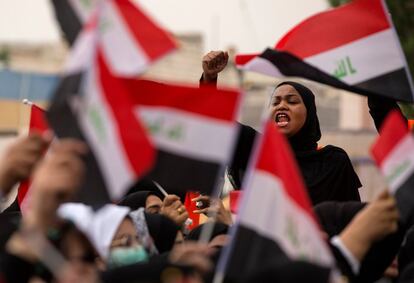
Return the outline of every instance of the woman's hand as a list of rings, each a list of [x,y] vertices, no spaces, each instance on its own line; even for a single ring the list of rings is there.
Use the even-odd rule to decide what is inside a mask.
[[[210,216],[214,217],[215,214],[216,221],[219,222],[223,223],[229,226],[233,224],[232,216],[230,211],[229,211],[225,208],[221,199],[211,199],[209,196],[201,195],[198,197],[191,200],[194,202],[200,202],[204,204],[200,209],[192,211],[197,214],[205,214],[210,217]]]
[[[211,51],[205,55],[202,59],[203,75],[203,81],[208,83],[216,80],[218,75],[226,66],[228,62],[228,57],[229,59],[228,53],[223,51]]]

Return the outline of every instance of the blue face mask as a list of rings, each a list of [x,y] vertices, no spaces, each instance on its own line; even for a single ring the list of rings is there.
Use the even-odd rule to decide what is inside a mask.
[[[114,248],[110,253],[108,260],[108,267],[111,268],[119,267],[136,263],[143,262],[147,261],[149,256],[145,249],[140,245],[133,247],[124,247]]]

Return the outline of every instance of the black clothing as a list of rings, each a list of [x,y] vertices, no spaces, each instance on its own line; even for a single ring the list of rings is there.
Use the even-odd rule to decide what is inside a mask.
[[[296,159],[300,168],[312,202],[315,205],[324,201],[360,201],[358,189],[362,186],[358,177],[346,152],[341,148],[329,145],[319,150],[304,152],[295,152]]]
[[[181,228],[171,220],[163,215],[157,214],[153,214],[145,213],[145,217],[150,235],[154,241],[154,243],[160,254],[171,250],[175,242],[178,230]]]
[[[353,282],[369,283],[374,282],[381,278],[386,268],[390,265],[397,254],[400,247],[406,231],[406,227],[400,226],[396,232],[389,235],[378,242],[373,244],[361,262],[359,274],[354,275],[348,263],[341,253],[336,248],[331,245],[332,250],[337,262],[338,266],[343,273]],[[359,211],[363,209],[366,204],[358,202],[348,202],[344,203],[334,202],[326,202],[315,206],[314,209],[320,220],[323,230],[328,233],[329,237],[339,235],[346,226],[350,223],[352,219]]]

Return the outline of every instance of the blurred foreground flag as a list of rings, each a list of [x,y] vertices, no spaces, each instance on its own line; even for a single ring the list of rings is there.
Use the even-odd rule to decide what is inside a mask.
[[[29,133],[35,132],[40,133],[44,133],[49,130],[48,124],[46,119],[46,115],[44,110],[32,103],[28,103],[31,110],[29,126]],[[24,213],[28,204],[28,200],[30,199],[30,194],[31,180],[26,180],[21,182],[18,188],[17,200],[21,211]]]
[[[150,138],[157,150],[157,155],[154,167],[146,177],[156,181],[170,194],[175,193],[184,199],[186,191],[192,190],[206,194],[210,194],[218,181],[219,176],[223,175],[225,166],[231,161],[238,131],[237,116],[240,98],[239,92],[231,90],[168,85],[149,81],[132,80],[123,80],[128,88],[129,93],[134,93],[131,97],[135,106],[134,112],[136,116],[147,128]]]
[[[112,75],[102,55],[99,51],[96,59],[89,68],[80,73],[66,75],[60,83],[51,102],[47,115],[49,123],[59,138],[69,137],[81,139],[88,144],[91,153],[86,157],[87,175],[84,186],[79,192],[79,198],[85,203],[98,206],[111,200],[115,201],[120,199],[137,178],[147,173],[153,164],[155,153],[152,145],[147,136],[144,128],[135,116],[130,94],[123,84],[121,79]]]
[[[81,199],[91,204],[120,199],[137,178],[144,176],[156,181],[170,193],[185,195],[185,191],[190,189],[210,193],[213,188],[220,170],[230,159],[237,130],[236,118],[239,104],[239,93],[234,91],[217,90],[208,88],[203,89],[180,86],[173,86],[147,81],[117,77],[111,73],[102,53],[98,52],[95,64],[83,73],[66,76],[62,81],[55,95],[49,110],[48,119],[58,137],[76,137],[86,141],[91,149],[91,153],[87,160],[88,169],[85,188],[81,190]]]
[[[284,76],[298,76],[339,88],[365,95],[381,95],[401,101],[414,102],[414,87],[398,37],[395,31],[388,11],[383,0],[355,0],[351,3],[315,15],[303,21],[288,32],[276,45],[274,49],[268,49],[259,55],[240,55],[236,57],[236,64],[242,69],[258,72],[277,77]]]
[[[306,261],[314,265],[316,274],[320,280],[313,278],[308,278],[308,282],[327,282],[331,269],[334,265],[334,260],[326,243],[322,237],[305,188],[290,148],[285,139],[278,131],[274,122],[269,121],[266,125],[258,150],[258,154],[253,169],[247,179],[247,184],[240,201],[236,223],[232,235],[232,244],[228,253],[224,252],[219,264],[219,274],[225,275],[231,282],[240,282],[253,272],[265,266],[269,267],[280,262],[295,260],[301,260]]]
[[[56,16],[63,32],[70,43],[75,45],[68,69],[75,72],[89,64],[91,55],[95,51],[89,46],[96,43],[102,51],[111,70],[115,74],[121,76],[135,76],[143,71],[154,61],[176,49],[176,44],[170,35],[142,12],[137,5],[128,0],[53,0]]]
[[[399,112],[395,111],[390,113],[384,123],[380,131],[380,135],[374,144],[371,149],[372,155],[386,179],[390,190],[396,197],[402,220],[405,223],[412,223],[414,215],[414,134],[408,130],[406,122],[401,116]]]

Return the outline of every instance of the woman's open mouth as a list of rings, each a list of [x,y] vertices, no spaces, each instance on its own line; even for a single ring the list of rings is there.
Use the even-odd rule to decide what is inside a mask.
[[[275,118],[276,124],[277,122],[278,127],[283,127],[287,126],[290,120],[290,118],[287,114],[283,113],[278,113]]]

